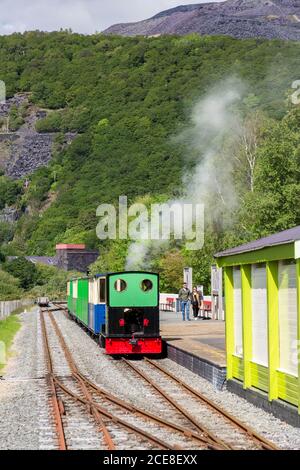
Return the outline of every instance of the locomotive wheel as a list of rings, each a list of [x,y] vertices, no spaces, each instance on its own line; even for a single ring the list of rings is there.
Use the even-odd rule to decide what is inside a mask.
[[[99,344],[102,349],[106,348],[105,347],[105,337],[104,339],[103,335],[100,334],[99,339]]]

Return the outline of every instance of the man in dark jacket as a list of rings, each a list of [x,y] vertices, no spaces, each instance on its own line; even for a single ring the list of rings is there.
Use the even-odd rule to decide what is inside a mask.
[[[187,321],[191,321],[189,316],[190,312],[190,305],[191,293],[187,286],[187,283],[184,283],[182,288],[179,290],[179,294],[178,297],[181,303],[182,315],[182,320],[185,321],[185,315],[187,319]]]

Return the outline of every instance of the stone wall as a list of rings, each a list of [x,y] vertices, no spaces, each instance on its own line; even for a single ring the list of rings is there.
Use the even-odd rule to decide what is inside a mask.
[[[57,250],[57,265],[58,267],[67,271],[71,271],[73,270],[85,273],[87,272],[89,266],[96,261],[99,255],[98,251],[80,250]]]

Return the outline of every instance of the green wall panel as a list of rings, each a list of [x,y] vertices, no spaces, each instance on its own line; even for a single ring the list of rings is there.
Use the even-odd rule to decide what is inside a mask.
[[[252,386],[266,392],[268,392],[269,386],[269,375],[268,368],[255,363],[251,363],[251,386]]]
[[[298,397],[299,399],[298,390],[298,378],[289,375],[281,372],[278,372],[278,394],[279,398],[287,402],[297,406],[298,404]]]
[[[159,301],[158,296],[158,277],[156,274],[142,273],[117,273],[109,276],[109,307],[153,307],[157,306]],[[141,288],[141,282],[146,279],[150,280],[153,284],[153,288],[147,292],[144,292]],[[127,285],[126,289],[119,293],[115,288],[115,282],[120,279],[125,281]]]
[[[236,356],[232,356],[232,366],[233,372],[232,374],[235,379],[237,379],[241,381],[243,381],[244,373],[244,368],[243,359]]]
[[[89,285],[88,283],[88,279],[79,279],[78,282],[78,295],[76,304],[76,308],[77,316],[81,321],[83,323],[88,326],[88,289]]]

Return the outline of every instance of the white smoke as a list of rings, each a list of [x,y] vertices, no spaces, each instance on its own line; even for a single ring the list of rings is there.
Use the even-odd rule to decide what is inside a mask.
[[[233,148],[242,128],[242,123],[237,109],[242,97],[244,87],[240,81],[233,79],[229,79],[214,88],[203,98],[197,102],[193,109],[191,117],[191,125],[175,139],[176,143],[184,144],[187,149],[186,158],[186,163],[182,180],[182,199],[175,201],[169,201],[169,204],[183,204],[188,201],[193,204],[203,204],[205,208],[205,218],[206,224],[214,224],[220,228],[230,225],[234,220],[232,214],[238,206],[238,199],[235,192],[233,178],[234,156]],[[149,269],[154,255],[168,248],[166,241],[156,240],[141,240],[132,243],[129,247],[126,265],[126,269]]]
[[[242,122],[236,105],[241,101],[244,87],[240,81],[229,78],[226,82],[213,89],[202,99],[195,106],[192,113],[192,126],[179,136],[179,140],[188,144],[196,163],[193,170],[183,176],[183,189],[185,193],[185,198],[190,200],[194,203],[201,202],[205,205],[207,221],[215,220],[223,225],[222,215],[224,211],[231,212],[237,207],[237,197],[234,189],[233,178],[234,153],[233,148],[242,128]]]

